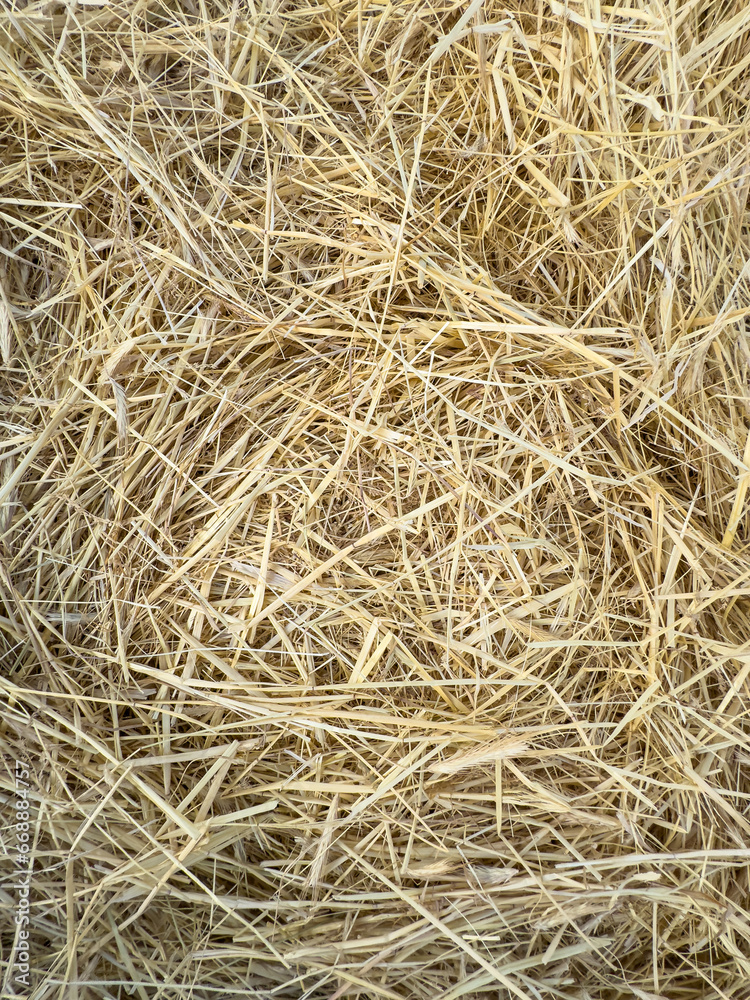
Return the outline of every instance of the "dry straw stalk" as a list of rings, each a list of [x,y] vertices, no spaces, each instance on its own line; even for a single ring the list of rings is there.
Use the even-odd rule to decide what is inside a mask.
[[[31,769],[33,853],[30,948],[34,1000],[304,998],[592,1000],[750,998],[750,470],[748,146],[750,8],[744,0],[120,0],[4,1],[0,9],[0,769],[5,868],[11,874],[15,759]],[[8,878],[0,889],[0,934],[5,988],[13,987],[16,891]]]

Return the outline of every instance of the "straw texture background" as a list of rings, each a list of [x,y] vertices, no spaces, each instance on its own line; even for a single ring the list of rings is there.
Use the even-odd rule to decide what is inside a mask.
[[[640,1000],[750,997],[750,468],[748,146],[750,7],[742,0],[242,0],[4,2],[0,14],[0,737],[4,850],[11,851],[14,759],[32,770],[31,990],[38,1000],[301,998]],[[15,889],[0,885],[3,976],[11,990]]]

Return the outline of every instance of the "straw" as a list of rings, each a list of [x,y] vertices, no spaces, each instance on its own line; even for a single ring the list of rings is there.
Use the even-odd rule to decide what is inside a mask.
[[[36,998],[312,998],[592,1000],[750,998],[750,475],[748,145],[750,8],[739,0],[613,4],[589,0],[466,0],[186,1],[8,0],[0,11],[0,773],[4,856],[0,908],[3,990]],[[16,984],[15,761],[29,769],[33,867],[29,917],[30,986]]]

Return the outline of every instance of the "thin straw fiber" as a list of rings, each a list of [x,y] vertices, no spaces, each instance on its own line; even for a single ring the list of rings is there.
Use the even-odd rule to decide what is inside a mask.
[[[0,18],[0,946],[2,995],[48,1000],[460,1000],[750,1000],[750,145],[750,5],[729,0],[2,0]],[[20,854],[31,859],[27,896],[17,871]]]

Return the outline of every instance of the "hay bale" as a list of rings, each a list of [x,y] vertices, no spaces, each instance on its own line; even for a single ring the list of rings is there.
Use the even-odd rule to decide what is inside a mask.
[[[749,969],[750,422],[748,379],[748,6],[740,0],[602,5],[596,0],[335,1],[6,2],[0,12],[0,326],[2,422],[0,556],[3,790],[11,874],[16,764],[29,770],[33,870],[29,911],[30,989],[35,997],[314,998],[746,998]],[[13,986],[18,895],[9,881],[0,910],[6,990]]]

